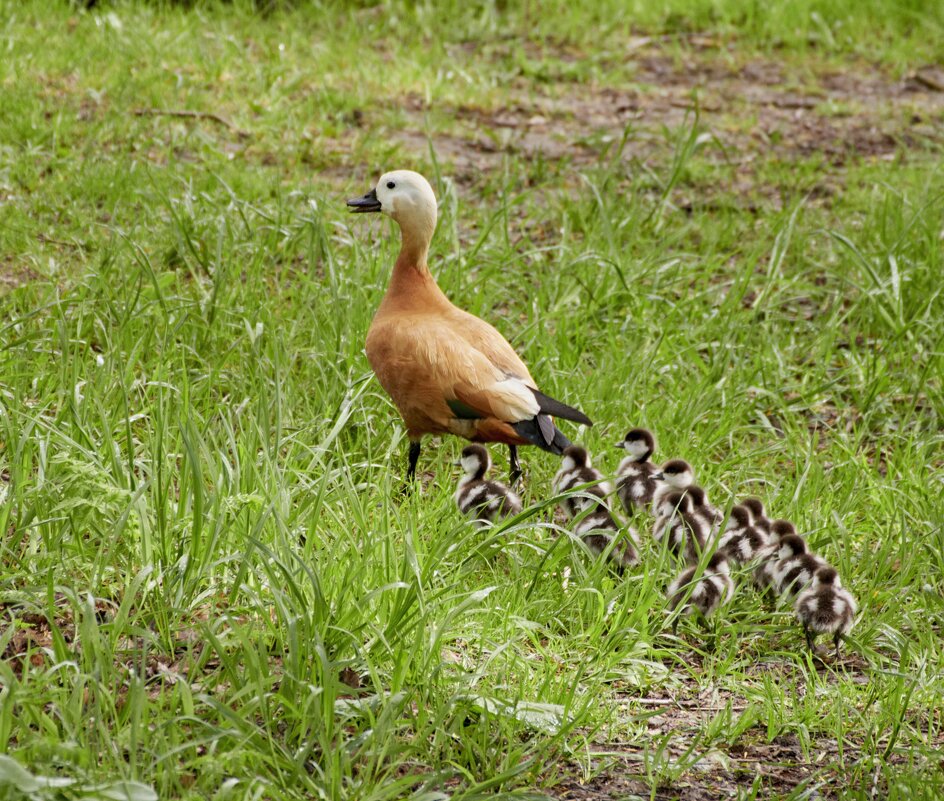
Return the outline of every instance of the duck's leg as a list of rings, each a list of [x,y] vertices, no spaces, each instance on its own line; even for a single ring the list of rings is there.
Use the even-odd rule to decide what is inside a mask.
[[[522,475],[522,471],[518,457],[516,445],[508,445],[509,451],[510,480],[512,484],[516,484]]]
[[[408,463],[407,482],[409,483],[415,480],[416,467],[421,450],[421,444],[419,440],[410,442],[408,454]]]
[[[838,662],[840,658],[840,643],[842,638],[841,634],[837,633],[834,638],[835,652],[835,657]]]
[[[814,638],[811,629],[804,625],[804,632],[809,650],[815,657],[815,651]]]

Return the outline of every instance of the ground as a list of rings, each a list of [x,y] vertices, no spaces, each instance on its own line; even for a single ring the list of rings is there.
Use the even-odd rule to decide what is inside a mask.
[[[0,793],[3,797],[467,799],[494,796],[567,799],[938,798],[944,793],[942,623],[944,580],[941,287],[944,245],[944,16],[918,2],[800,2],[761,10],[742,0],[672,0],[663,4],[250,4],[0,3],[0,531]],[[685,456],[717,505],[760,494],[774,515],[791,519],[859,599],[860,617],[838,661],[825,646],[811,656],[788,608],[758,598],[741,575],[733,603],[707,628],[687,619],[672,636],[662,593],[677,568],[652,545],[642,517],[643,565],[621,578],[572,542],[549,494],[555,458],[524,451],[526,514],[496,530],[474,531],[452,506],[459,441],[425,441],[420,491],[404,496],[405,432],[366,364],[362,343],[397,251],[396,229],[387,221],[346,215],[343,200],[368,190],[381,171],[404,166],[426,173],[442,201],[430,265],[446,293],[508,336],[546,392],[588,412],[593,428],[564,427],[611,473],[619,462],[612,443],[637,424],[658,433],[658,459]]]

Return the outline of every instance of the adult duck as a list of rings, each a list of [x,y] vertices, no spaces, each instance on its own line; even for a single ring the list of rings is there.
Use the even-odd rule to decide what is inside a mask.
[[[401,414],[410,441],[407,480],[414,479],[423,435],[450,433],[474,442],[494,442],[508,444],[512,480],[522,475],[516,446],[529,444],[558,455],[571,443],[554,425],[553,416],[592,426],[585,414],[541,393],[527,368],[508,342],[493,326],[452,304],[433,278],[426,261],[437,220],[437,201],[429,182],[417,172],[398,170],[382,175],[375,189],[346,203],[354,213],[384,213],[396,221],[401,231],[401,248],[386,292],[369,329],[365,350],[373,371]]]

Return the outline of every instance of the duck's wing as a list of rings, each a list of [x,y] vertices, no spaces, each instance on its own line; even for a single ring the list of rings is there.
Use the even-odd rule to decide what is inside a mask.
[[[486,356],[492,364],[510,378],[519,380],[530,389],[538,403],[541,414],[569,420],[590,426],[593,422],[582,412],[540,392],[527,367],[510,344],[494,327],[477,317],[454,306],[450,311],[449,317],[451,329],[471,346]],[[543,426],[539,434],[545,437],[550,433]]]
[[[442,426],[457,418],[470,420],[492,418],[508,423],[513,423],[534,418],[542,411],[530,385],[530,376],[521,377],[509,374],[488,355],[457,334],[446,318],[426,316],[402,316],[373,327],[367,340],[367,356],[380,382],[404,414],[411,408],[421,408],[424,414]]]

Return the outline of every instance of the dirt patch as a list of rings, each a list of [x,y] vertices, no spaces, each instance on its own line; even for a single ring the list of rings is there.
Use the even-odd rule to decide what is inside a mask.
[[[422,98],[412,95],[399,101],[408,113],[408,124],[384,133],[411,155],[426,157],[431,139],[438,158],[454,167],[456,179],[474,181],[476,172],[496,170],[508,154],[528,159],[589,165],[622,140],[622,159],[643,161],[671,155],[673,144],[668,133],[693,122],[696,109],[702,131],[718,145],[707,150],[709,158],[735,164],[774,160],[789,161],[822,155],[824,161],[839,167],[851,159],[893,158],[913,148],[944,144],[944,92],[934,88],[936,73],[917,72],[903,80],[895,80],[876,67],[864,63],[850,64],[844,72],[794,73],[781,62],[756,60],[738,66],[730,53],[693,54],[682,59],[657,51],[637,53],[629,68],[633,79],[621,87],[562,82],[545,84],[519,78],[512,81],[506,94],[509,102],[495,109],[466,106],[428,108]],[[423,116],[432,111],[455,120],[449,133],[424,134]]]

